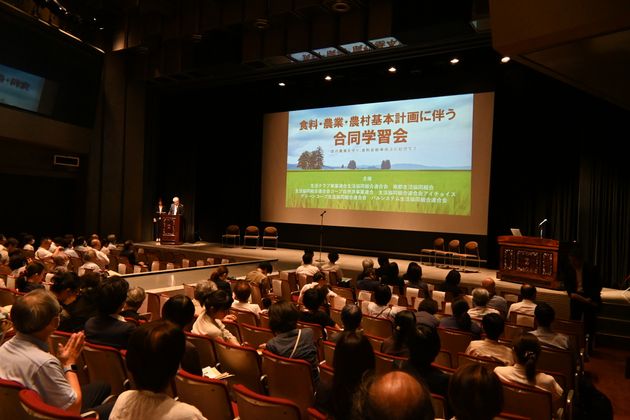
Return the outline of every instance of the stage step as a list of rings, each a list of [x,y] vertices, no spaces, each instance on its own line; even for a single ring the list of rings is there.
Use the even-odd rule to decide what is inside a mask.
[[[630,348],[630,305],[611,303],[604,303],[600,312],[598,315],[596,345],[608,346],[618,348]]]
[[[614,348],[623,349],[627,350],[630,346],[630,336],[624,336],[620,335],[605,333],[597,333],[597,336],[595,346],[596,348],[600,346],[603,347],[609,347]]]

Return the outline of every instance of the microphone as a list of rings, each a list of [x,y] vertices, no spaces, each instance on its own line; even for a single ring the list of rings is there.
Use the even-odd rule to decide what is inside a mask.
[[[325,210],[319,215],[322,216],[328,212]]]
[[[548,220],[546,217],[538,226],[538,227],[542,227],[542,225],[546,223]]]

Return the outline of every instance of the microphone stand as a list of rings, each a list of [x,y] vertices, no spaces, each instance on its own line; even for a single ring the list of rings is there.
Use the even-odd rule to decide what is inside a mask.
[[[317,262],[322,263],[324,262],[321,255],[322,253],[323,233],[323,226],[324,216],[326,212],[327,211],[325,211],[320,214],[321,219],[320,230],[320,235],[319,254],[319,258],[317,261]]]

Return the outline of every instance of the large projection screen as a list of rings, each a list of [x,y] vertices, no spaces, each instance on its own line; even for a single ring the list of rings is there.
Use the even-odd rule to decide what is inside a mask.
[[[267,222],[319,225],[321,212],[326,211],[325,224],[335,226],[487,235],[487,225],[494,93],[477,93],[271,113],[264,116],[263,142],[261,219]]]

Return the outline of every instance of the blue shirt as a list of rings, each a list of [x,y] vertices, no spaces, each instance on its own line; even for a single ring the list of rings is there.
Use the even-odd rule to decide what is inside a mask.
[[[0,347],[0,378],[17,382],[21,384],[26,388],[36,391],[41,397],[45,403],[58,408],[67,409],[77,400],[77,396],[64,374],[60,361],[48,352],[48,344],[30,335],[18,333],[13,338]]]

